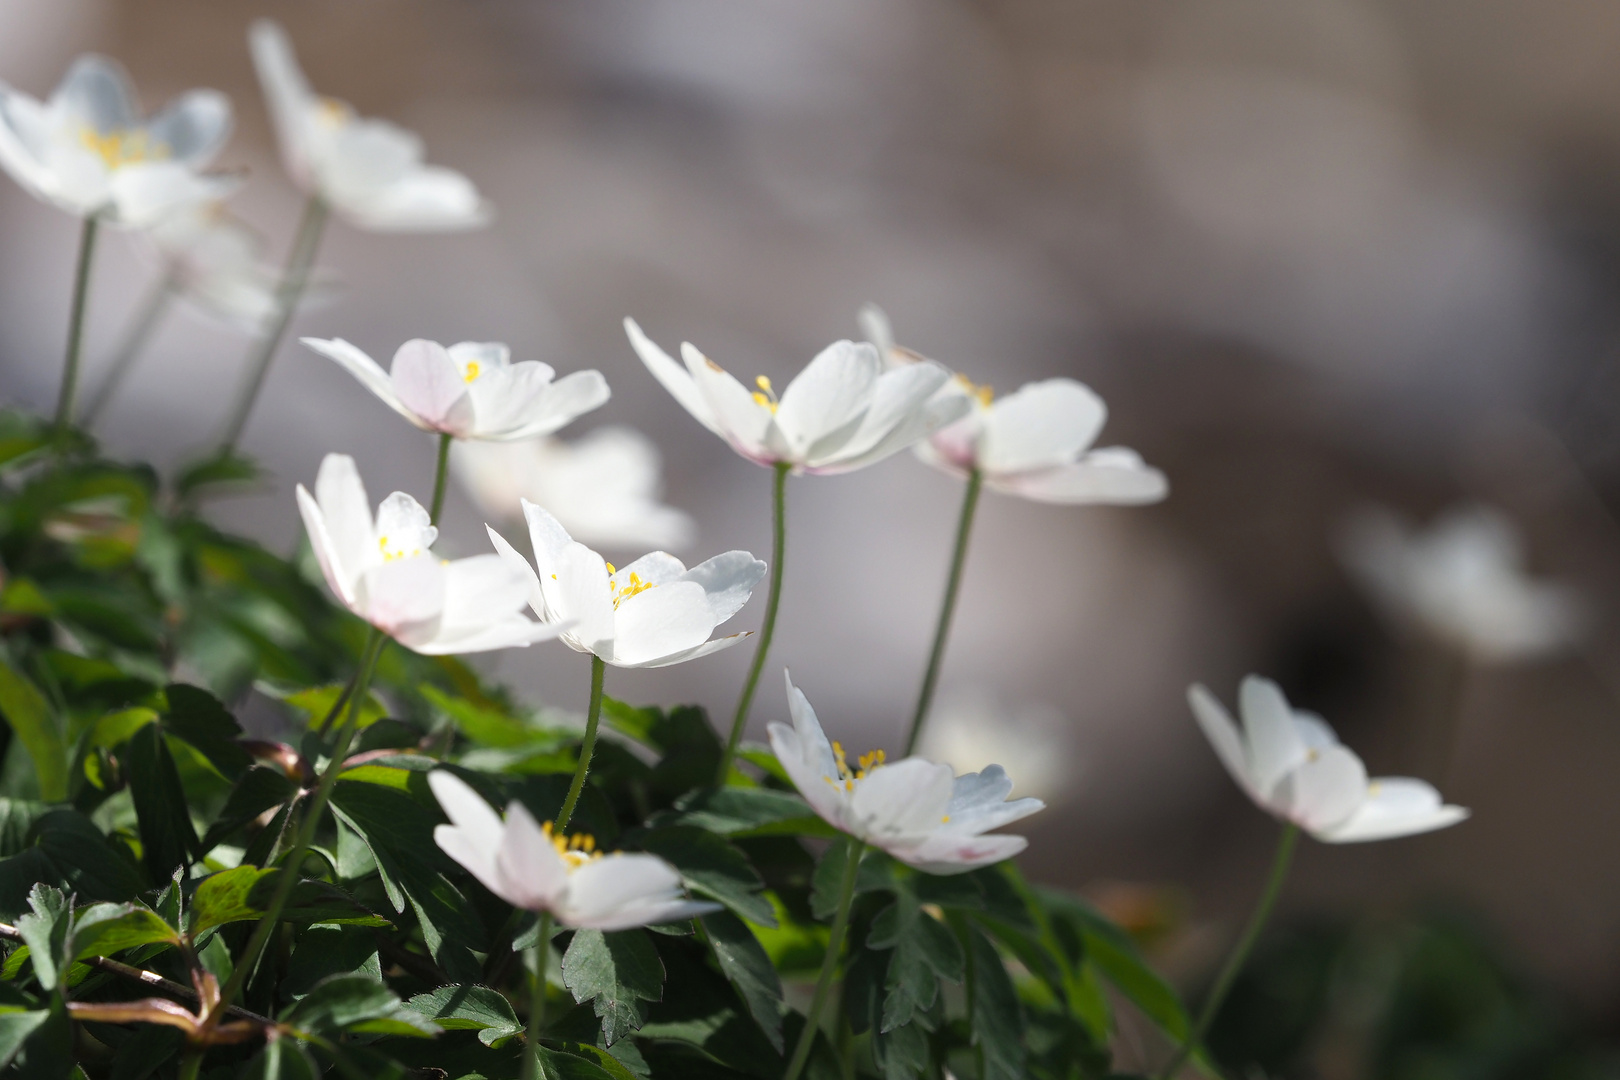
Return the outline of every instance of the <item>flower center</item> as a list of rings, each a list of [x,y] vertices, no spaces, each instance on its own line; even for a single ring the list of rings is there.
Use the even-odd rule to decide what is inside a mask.
[[[989,407],[994,397],[993,388],[987,384],[976,384],[963,375],[959,373],[953,376],[960,386],[971,396],[976,399],[980,407]]]
[[[885,751],[878,749],[859,756],[855,768],[851,769],[847,762],[845,751],[840,742],[834,740],[832,747],[835,758],[838,779],[825,775],[824,780],[835,787],[842,786],[846,792],[853,792],[856,781],[865,779],[869,774],[886,763]]]
[[[779,407],[779,399],[773,390],[771,381],[767,376],[759,375],[755,380],[758,390],[752,394],[753,400],[759,405],[769,410],[773,415]]]
[[[389,562],[397,561],[409,557],[422,555],[422,550],[418,548],[408,550],[397,544],[391,544],[388,536],[384,535],[378,537],[378,545],[384,561]]]
[[[466,364],[463,376],[463,381],[470,384],[476,380],[480,374],[480,364],[476,361],[470,361]]]
[[[587,833],[577,833],[570,836],[553,835],[553,822],[547,821],[541,825],[543,834],[563,859],[566,867],[570,872],[599,859],[603,857],[603,853],[596,850],[596,843],[593,836]]]
[[[144,129],[117,129],[104,133],[87,126],[81,129],[80,138],[83,144],[102,159],[109,170],[132,164],[165,158],[168,154],[168,148],[162,144],[153,140]]]
[[[318,100],[316,110],[316,117],[323,126],[329,129],[336,129],[347,124],[351,116],[351,110],[342,102],[332,97],[323,97]]]
[[[617,610],[621,603],[631,597],[655,587],[654,583],[639,578],[637,573],[631,572],[627,583],[622,586],[612,580],[617,571],[612,563],[606,563],[606,568],[610,576],[609,586],[614,608]]]

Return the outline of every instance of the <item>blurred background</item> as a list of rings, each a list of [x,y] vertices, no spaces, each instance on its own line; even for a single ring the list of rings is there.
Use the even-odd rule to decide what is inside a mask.
[[[1201,680],[1228,702],[1248,670],[1275,676],[1296,703],[1324,714],[1377,773],[1421,774],[1475,813],[1462,828],[1366,848],[1302,847],[1283,922],[1320,975],[1346,934],[1428,942],[1408,919],[1457,918],[1506,984],[1534,986],[1553,1030],[1605,1031],[1620,1019],[1620,636],[1620,365],[1620,21],[1611,4],[1356,0],[1097,1],[579,0],[216,2],[193,0],[0,0],[0,80],[43,98],[78,51],[101,50],[127,64],[149,108],[194,85],[223,89],[237,104],[237,133],[222,162],[251,175],[234,206],[283,258],[301,203],[279,166],[244,40],[249,21],[267,13],[286,23],[316,88],[421,132],[431,160],[466,172],[498,209],[494,227],[460,236],[385,236],[333,225],[319,261],[343,282],[337,300],[299,315],[292,333],[348,338],[384,362],[405,338],[506,340],[518,358],[605,372],[614,399],[562,434],[627,423],[655,438],[665,458],[666,499],[699,522],[689,563],[733,547],[769,551],[769,479],[689,418],[641,367],[619,326],[631,314],[666,348],[688,339],[736,373],[787,379],[873,300],[887,308],[900,341],[1002,391],[1052,374],[1081,378],[1111,406],[1103,443],[1133,446],[1170,476],[1171,498],[1153,508],[1060,508],[985,496],[942,690],[935,749],[969,768],[997,759],[1053,808],[1031,823],[1030,872],[1157,926],[1161,961],[1196,986],[1257,895],[1276,831],[1222,773],[1184,706],[1185,686]],[[904,454],[856,475],[791,482],[786,590],[772,669],[789,664],[835,738],[895,748],[920,680],[962,489]],[[1436,650],[1383,616],[1334,556],[1345,515],[1375,501],[1422,522],[1460,501],[1493,503],[1522,528],[1531,572],[1579,591],[1589,630],[1578,647],[1518,664],[1466,664],[1450,693],[1435,694]],[[355,454],[375,499],[396,487],[427,499],[435,448],[340,369],[288,340],[242,445],[277,477],[274,488],[214,506],[215,519],[287,552],[300,540],[291,494],[330,450]],[[176,312],[97,428],[112,453],[173,466],[210,444],[245,359],[243,335]],[[58,376],[77,224],[6,182],[0,197],[0,398],[48,410]],[[86,377],[92,383],[158,271],[121,235],[102,246],[92,289]],[[729,714],[750,653],[747,647],[661,672],[612,672],[607,692],[634,701],[697,701]],[[579,654],[541,646],[490,663],[532,702],[582,708],[588,667]],[[1330,1053],[1345,1024],[1323,1021],[1265,1062],[1307,1056],[1354,1076],[1367,1062]],[[452,489],[445,547],[483,551],[482,515]],[[786,708],[772,676],[754,709],[754,737]],[[1433,734],[1455,725],[1454,751],[1437,758]],[[762,597],[738,618],[757,627]]]

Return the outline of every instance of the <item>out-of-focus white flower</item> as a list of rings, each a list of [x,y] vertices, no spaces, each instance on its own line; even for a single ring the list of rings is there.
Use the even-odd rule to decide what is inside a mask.
[[[226,96],[211,90],[190,90],[152,118],[142,120],[128,76],[116,62],[94,54],[77,58],[48,101],[41,102],[0,82],[0,165],[30,194],[78,217],[96,215],[116,226],[144,227],[188,206],[220,200],[238,184],[236,177],[202,172],[223,146],[231,130],[231,106]]]
[[[439,559],[428,551],[438,535],[425,509],[406,493],[395,492],[381,503],[375,520],[353,459],[345,455],[327,454],[318,473],[314,497],[300,484],[297,489],[299,508],[316,558],[331,590],[349,610],[414,651],[430,655],[470,653],[525,645],[555,637],[565,626],[536,623],[523,616],[530,586],[524,575],[495,554],[450,561]]]
[[[424,164],[422,142],[416,134],[385,121],[359,117],[347,103],[315,94],[299,66],[288,36],[276,22],[260,19],[253,24],[248,40],[280,145],[284,166],[294,183],[308,195],[321,197],[352,225],[368,230],[417,232],[466,229],[487,224],[492,210],[465,176],[450,169]]]
[[[1050,705],[1030,703],[1010,705],[985,688],[971,688],[942,699],[931,711],[919,751],[923,756],[945,763],[960,772],[979,770],[998,760],[1017,781],[1019,794],[1039,798],[1051,804],[1076,795],[1077,765],[1072,729],[1065,716]]]
[[[901,861],[931,874],[956,874],[1001,861],[1022,852],[1029,842],[1020,835],[982,835],[1043,809],[1045,803],[1031,797],[1007,801],[1014,785],[999,764],[958,777],[950,766],[914,756],[888,765],[881,750],[864,755],[851,767],[840,744],[828,741],[807,698],[786,676],[792,726],[773,722],[768,728],[772,750],[796,786],[818,815],[841,831],[881,849]]]
[[[938,397],[968,402],[966,414],[916,445],[917,456],[954,476],[965,477],[973,468],[980,471],[988,488],[1042,502],[1065,504],[1101,503],[1142,504],[1163,500],[1169,489],[1163,473],[1146,465],[1135,451],[1122,447],[1092,448],[1108,416],[1106,406],[1094,392],[1074,379],[1056,378],[1029,383],[1005,397],[996,398],[989,386],[977,385],[959,373],[940,389]],[[861,327],[894,371],[929,360],[894,343],[888,318],[878,306],[867,303],[858,315]]]
[[[1277,684],[1253,675],[1244,679],[1240,691],[1241,732],[1220,702],[1200,684],[1190,688],[1188,697],[1196,720],[1230,774],[1257,805],[1279,819],[1295,824],[1322,842],[1343,843],[1395,838],[1446,828],[1469,817],[1469,810],[1444,803],[1435,788],[1422,780],[1400,777],[1369,778],[1360,757],[1341,745],[1327,723],[1314,713],[1292,710]]]
[[[935,396],[950,376],[944,367],[928,362],[886,372],[874,346],[841,340],[821,351],[777,398],[769,379],[759,376],[753,392],[687,342],[682,345],[683,368],[643,333],[633,319],[624,320],[631,343],[649,370],[690,414],[747,459],[761,465],[790,464],[795,473],[828,474],[851,471],[876,462],[911,445],[966,413],[968,405],[964,398]]]
[[[719,910],[720,904],[687,900],[679,871],[661,858],[646,853],[601,853],[588,833],[554,837],[549,822],[541,826],[520,802],[509,803],[504,820],[470,785],[446,770],[429,772],[429,785],[452,824],[436,826],[435,843],[497,896],[519,908],[551,914],[563,927],[614,931],[688,919]]]
[[[548,624],[566,623],[561,639],[574,650],[589,653],[614,666],[632,668],[663,667],[713,653],[741,641],[746,632],[710,640],[711,632],[741,609],[766,571],[766,564],[744,551],[729,551],[688,570],[676,557],[660,551],[648,554],[617,570],[596,552],[573,540],[557,519],[540,507],[522,500],[536,560],[534,567],[491,527],[490,537],[507,564],[527,578],[531,608]]]
[[[601,427],[570,443],[551,437],[525,441],[459,443],[451,458],[455,474],[486,514],[496,518],[517,518],[524,498],[548,510],[577,540],[592,546],[678,548],[692,543],[696,529],[688,514],[660,503],[660,454],[650,439],[628,427]]]
[[[400,346],[387,373],[362,350],[342,339],[301,338],[302,344],[340,364],[390,407],[421,430],[452,435],[458,439],[515,440],[547,435],[609,400],[610,392],[605,379],[597,370],[578,371],[555,381],[555,370],[537,360],[512,363],[506,344],[465,342],[446,347],[436,342],[415,338]]]
[[[1339,548],[1342,559],[1380,606],[1480,661],[1503,662],[1549,655],[1574,644],[1583,628],[1582,610],[1575,594],[1562,584],[1538,581],[1526,576],[1521,541],[1511,521],[1495,510],[1485,506],[1463,506],[1442,515],[1427,531],[1414,531],[1387,509],[1370,507],[1351,517],[1343,531]]]

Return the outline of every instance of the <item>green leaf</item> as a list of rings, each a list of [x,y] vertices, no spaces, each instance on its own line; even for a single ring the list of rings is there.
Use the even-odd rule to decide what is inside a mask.
[[[45,697],[26,677],[0,657],[0,712],[34,763],[42,799],[49,803],[63,801],[68,795],[68,756],[63,734]]]
[[[279,872],[274,869],[262,870],[249,864],[207,876],[199,884],[191,902],[189,934],[195,939],[207,930],[220,925],[257,918],[262,912],[249,900],[254,887],[261,879],[272,878]]]
[[[281,868],[260,869],[249,864],[211,875],[200,883],[192,900],[190,935],[196,939],[209,928],[234,922],[256,920],[264,913],[275,889]],[[321,923],[381,927],[389,924],[357,902],[341,889],[322,881],[305,879],[293,886],[281,919],[295,923]]]
[[[983,1065],[982,1080],[1020,1080],[1025,1074],[1024,1018],[1014,985],[1000,956],[991,942],[975,928],[966,927],[971,983],[971,1029],[974,1044],[980,1048]]]
[[[542,1046],[538,1055],[547,1080],[615,1080],[620,1080],[619,1076],[605,1068],[598,1059],[552,1049]]]
[[[92,906],[77,912],[73,937],[73,958],[80,959],[91,956],[108,956],[129,949],[155,943],[178,944],[181,936],[152,910],[131,904],[104,904]]]
[[[725,836],[736,838],[779,835],[800,835],[834,838],[838,833],[814,813],[806,802],[796,794],[761,788],[726,787],[696,791],[676,802],[678,814],[669,815],[669,823],[691,825]]]
[[[28,897],[30,912],[17,920],[17,929],[30,951],[30,957],[40,986],[47,991],[54,990],[61,978],[69,959],[67,955],[72,931],[72,917],[71,902],[59,889],[43,884],[35,884]]]
[[[27,1039],[50,1019],[51,1013],[47,1010],[0,1013],[0,1070],[9,1067]]]
[[[548,1075],[558,1075],[565,1069],[575,1068],[571,1063],[559,1067],[558,1059],[565,1056],[573,1056],[595,1066],[611,1080],[639,1080],[638,1074],[634,1072],[607,1050],[585,1043],[562,1043],[558,1051],[542,1050],[549,1069],[558,1069],[557,1073],[548,1071]],[[634,1044],[621,1042],[618,1047],[629,1048]]]
[[[346,688],[341,683],[301,690],[282,699],[287,704],[305,713],[307,726],[313,729],[317,728],[331,712]],[[386,716],[386,711],[373,695],[368,693],[366,701],[362,704],[359,725],[362,729]]]
[[[835,843],[827,849],[816,865],[812,879],[811,910],[815,918],[825,920],[833,918],[839,905],[841,885],[852,847],[850,843]]]
[[[1147,1017],[1178,1044],[1186,1039],[1191,1026],[1187,1014],[1174,990],[1147,964],[1128,935],[1088,905],[1079,900],[1051,890],[1040,890],[1038,896],[1047,906],[1053,917],[1067,923],[1082,941],[1087,965],[1093,966]]]
[[[240,488],[259,480],[265,475],[257,463],[247,456],[232,452],[212,455],[184,466],[175,481],[176,492],[184,502],[210,487],[225,486],[232,489]]]
[[[17,854],[28,846],[30,833],[34,825],[49,809],[45,803],[31,800],[0,798],[0,858],[7,858]]]
[[[635,708],[611,699],[604,699],[603,713],[609,725],[660,751],[662,756],[651,772],[650,786],[655,793],[669,799],[711,783],[721,755],[720,741],[702,708],[695,706],[680,706],[667,711],[654,707]]]
[[[321,981],[333,975],[359,973],[381,981],[382,970],[374,933],[367,928],[318,925],[309,927],[300,936],[288,962],[286,974],[279,988],[282,995],[292,1000],[307,994]]]
[[[782,989],[780,980],[763,946],[742,920],[727,912],[718,912],[701,918],[701,922],[719,967],[747,1007],[749,1012],[779,1054],[783,1051],[782,1026]]]
[[[34,832],[39,849],[81,899],[115,901],[130,900],[145,887],[139,871],[123,852],[108,841],[90,819],[75,810],[56,809],[42,816],[36,824]]]
[[[143,860],[152,881],[167,881],[177,867],[189,867],[189,854],[197,852],[198,842],[190,820],[186,798],[174,760],[164,740],[162,731],[157,725],[147,725],[135,733],[128,743],[128,768],[129,786],[138,821]]]
[[[256,766],[249,769],[237,780],[218,815],[200,844],[200,849],[205,854],[238,830],[255,820],[266,811],[287,801],[298,791],[298,786],[280,769],[268,766]]]
[[[474,741],[490,747],[512,748],[521,747],[549,738],[552,733],[544,729],[531,727],[522,720],[506,714],[445,693],[427,682],[419,686],[419,692],[432,704],[451,718],[460,731]]]
[[[182,1047],[184,1036],[179,1029],[162,1025],[150,1024],[139,1026],[131,1037],[116,1050],[108,1080],[145,1080],[165,1063],[175,1059]]]
[[[297,1030],[317,1035],[333,1035],[343,1032],[428,1037],[438,1034],[442,1029],[419,1012],[406,1007],[392,991],[378,979],[362,974],[341,974],[326,978],[277,1019]]]
[[[593,1002],[596,1015],[601,1019],[604,1042],[609,1046],[646,1023],[646,1002],[658,1002],[663,996],[664,968],[656,950],[642,930],[609,932],[581,930],[576,932],[563,958],[562,969],[564,983],[578,1003]]]
[[[875,1060],[882,1070],[884,1080],[917,1080],[925,1075],[930,1062],[928,1034],[920,1023],[911,1023],[889,1032],[881,1032],[874,1037],[872,1045]]]
[[[236,780],[252,766],[252,756],[236,741],[243,732],[233,716],[216,697],[201,688],[184,684],[171,684],[164,689],[168,707],[164,720],[165,727],[195,748],[227,779]]]
[[[766,927],[776,927],[775,914],[768,900],[760,894],[764,884],[743,853],[718,836],[693,826],[670,826],[637,832],[626,838],[626,844],[656,854],[677,868],[691,891],[722,903],[739,916]]]
[[[920,908],[913,891],[907,889],[897,893],[895,903],[884,909],[873,922],[867,941],[868,947],[880,950],[892,949],[884,985],[885,993],[879,1031],[885,1033],[912,1022],[919,1013],[932,1007],[937,998],[939,977],[959,984],[964,974],[964,961],[960,945],[949,929]]]
[[[319,1080],[323,1072],[308,1053],[296,1040],[289,1038],[277,1038],[267,1042],[261,1052],[252,1059],[241,1074],[242,1080]]]
[[[507,999],[495,990],[478,985],[450,985],[413,997],[406,1002],[406,1007],[421,1013],[446,1030],[477,1030],[480,1042],[489,1047],[500,1046],[524,1030]]]

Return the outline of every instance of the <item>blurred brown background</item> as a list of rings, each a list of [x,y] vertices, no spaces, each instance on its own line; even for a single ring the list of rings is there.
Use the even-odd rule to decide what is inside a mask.
[[[769,551],[768,478],[694,423],[639,366],[618,325],[630,313],[666,346],[688,338],[736,372],[786,379],[873,299],[889,309],[900,340],[1003,390],[1055,373],[1086,380],[1111,404],[1104,442],[1132,445],[1171,476],[1171,499],[1151,509],[1056,508],[986,497],[944,682],[945,709],[999,700],[986,744],[1047,765],[1053,809],[1033,823],[1029,868],[1052,883],[1181,882],[1196,922],[1185,962],[1198,965],[1257,892],[1274,831],[1220,772],[1182,700],[1194,679],[1231,701],[1242,673],[1258,669],[1329,718],[1376,772],[1436,772],[1421,748],[1434,716],[1421,654],[1388,630],[1335,563],[1330,542],[1345,511],[1376,499],[1423,518],[1464,497],[1497,503],[1526,527],[1535,571],[1578,584],[1598,626],[1583,655],[1474,673],[1446,795],[1475,809],[1471,823],[1434,836],[1360,848],[1305,847],[1286,903],[1298,908],[1380,909],[1431,897],[1478,910],[1532,966],[1595,1007],[1620,996],[1620,706],[1611,613],[1620,604],[1618,289],[1620,271],[1620,14],[1593,1],[1229,0],[1223,3],[630,0],[249,3],[202,0],[0,0],[0,79],[44,97],[77,51],[98,49],[127,63],[149,107],[191,86],[217,86],[237,102],[238,132],[224,161],[252,173],[234,207],[284,252],[299,206],[276,161],[243,36],[255,15],[284,20],[316,88],[421,131],[431,160],[466,171],[498,208],[495,227],[453,237],[391,237],[332,228],[320,259],[347,283],[340,301],[299,317],[293,333],[346,337],[384,360],[407,337],[508,340],[517,356],[606,372],[615,397],[564,435],[612,422],[639,426],[664,448],[669,499],[701,523],[689,562],[732,547]],[[960,486],[903,456],[856,475],[791,483],[788,574],[777,650],[836,737],[893,748],[916,689],[944,574]],[[298,540],[291,491],[329,450],[355,453],[376,499],[396,487],[427,497],[435,449],[330,362],[285,345],[244,444],[280,478],[275,492],[218,505],[217,518],[286,551]],[[76,226],[6,182],[0,195],[0,397],[43,408],[53,400]],[[241,336],[176,314],[100,430],[112,452],[172,464],[208,444],[243,361]],[[748,648],[659,673],[612,673],[608,692],[633,700],[696,700],[729,714]],[[91,380],[154,272],[121,237],[103,246],[93,287],[88,359]],[[581,707],[588,669],[579,655],[548,645],[493,661],[533,701]],[[484,550],[480,517],[453,491],[446,544]],[[786,711],[773,675],[756,705],[754,734]]]

